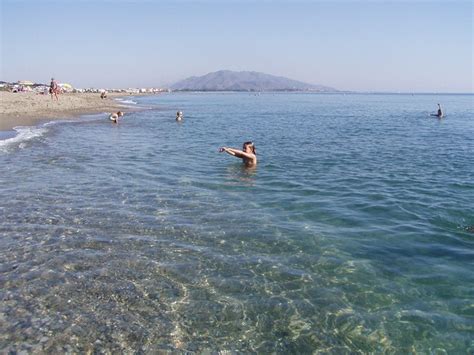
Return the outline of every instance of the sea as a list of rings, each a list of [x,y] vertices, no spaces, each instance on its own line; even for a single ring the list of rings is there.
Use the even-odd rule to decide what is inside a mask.
[[[435,94],[189,93],[127,97],[121,102],[133,108],[115,125],[103,114],[46,123],[1,133],[0,151],[0,353],[78,353],[297,354],[408,354],[474,354],[474,95]],[[244,141],[254,141],[259,164],[247,169],[239,159],[218,151],[221,146],[241,148]],[[443,120],[429,115],[437,110],[437,102],[446,111]],[[175,121],[177,111],[183,111],[184,121]]]

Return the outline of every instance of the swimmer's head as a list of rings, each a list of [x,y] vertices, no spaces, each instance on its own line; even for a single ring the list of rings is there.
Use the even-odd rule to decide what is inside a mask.
[[[243,149],[241,149],[245,152],[251,152],[256,155],[256,149],[254,143],[250,141],[246,141],[248,142],[243,143]]]
[[[121,111],[118,111],[117,114],[120,118],[121,117],[125,114]]]

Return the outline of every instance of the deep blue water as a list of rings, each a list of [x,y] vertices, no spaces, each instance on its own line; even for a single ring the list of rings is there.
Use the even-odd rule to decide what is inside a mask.
[[[19,129],[18,137],[0,141],[0,296],[0,351],[79,352],[93,351],[146,352],[173,350],[194,352],[321,353],[474,353],[474,108],[472,95],[393,95],[189,93],[134,98],[148,110],[127,113],[119,125],[112,125],[105,115],[89,116],[79,120]],[[256,144],[259,163],[255,169],[245,169],[238,159],[217,152],[221,145],[237,147],[249,139]],[[442,121],[428,116],[440,101],[447,115]],[[178,109],[184,112],[184,121],[178,124],[174,118]]]

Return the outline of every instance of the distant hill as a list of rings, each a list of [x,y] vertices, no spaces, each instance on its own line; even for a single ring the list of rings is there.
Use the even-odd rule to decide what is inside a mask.
[[[197,77],[194,76],[178,82],[172,85],[170,89],[185,91],[305,91],[328,92],[334,92],[338,90],[326,86],[310,84],[290,79],[257,72],[243,71],[239,72],[226,70],[222,70]]]

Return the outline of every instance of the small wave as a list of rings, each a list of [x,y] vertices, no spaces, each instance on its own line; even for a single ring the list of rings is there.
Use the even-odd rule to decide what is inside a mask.
[[[25,142],[29,141],[35,138],[43,136],[48,130],[44,125],[40,127],[26,126],[20,126],[12,128],[18,133],[13,137],[2,140],[0,140],[0,151],[7,151],[11,148],[16,146],[22,149],[25,147]]]
[[[138,102],[128,99],[116,98],[115,100],[119,101],[120,103],[127,104],[131,104],[136,105],[137,103]]]

